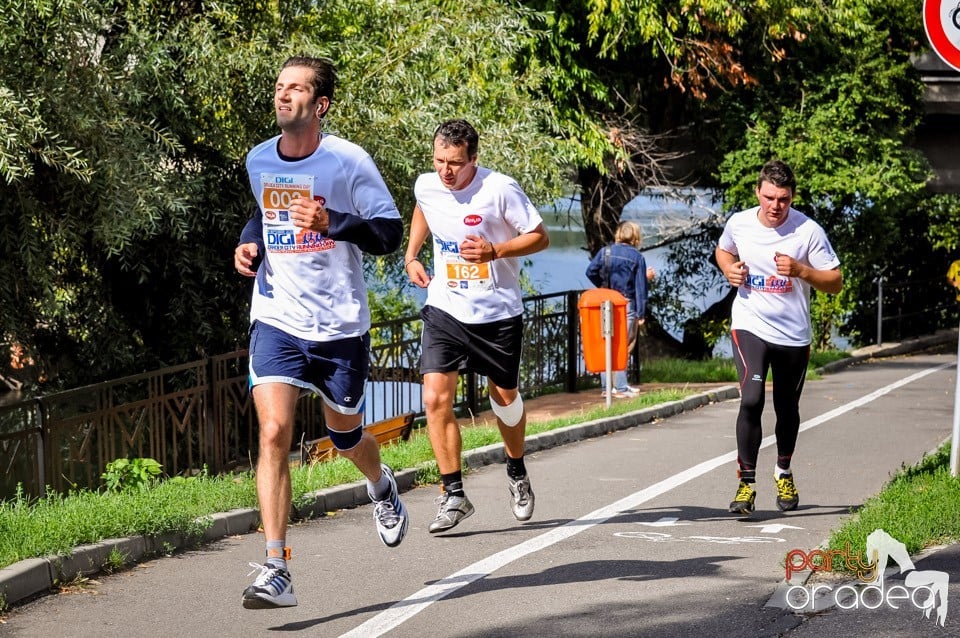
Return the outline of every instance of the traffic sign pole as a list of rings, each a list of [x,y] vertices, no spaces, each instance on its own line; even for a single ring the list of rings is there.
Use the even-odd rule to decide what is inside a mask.
[[[951,445],[950,462],[951,477],[956,477],[960,471],[960,337],[958,337],[958,343],[957,366],[955,372],[955,396]],[[947,278],[949,283],[956,288],[960,289],[960,259],[952,263],[947,272]],[[957,301],[960,301],[960,294],[958,294]]]
[[[960,469],[960,437],[960,339],[958,339],[958,364],[955,373],[955,396],[950,460],[950,469],[952,477],[957,477]]]

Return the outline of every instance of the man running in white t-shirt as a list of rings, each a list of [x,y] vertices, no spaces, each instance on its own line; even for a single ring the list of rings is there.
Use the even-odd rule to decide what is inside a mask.
[[[314,57],[290,57],[283,65],[274,88],[274,111],[281,133],[251,149],[245,163],[258,210],[244,228],[234,256],[238,273],[255,278],[250,317],[249,375],[259,426],[259,442],[256,481],[267,556],[254,582],[243,591],[242,605],[250,610],[297,605],[287,561],[286,533],[291,503],[289,459],[299,395],[312,392],[322,398],[325,424],[333,446],[365,475],[378,534],[385,545],[395,548],[403,539],[410,522],[391,469],[381,462],[378,443],[362,426],[366,379],[368,375],[370,318],[362,265],[363,253],[388,254],[401,246],[403,225],[393,199],[371,157],[359,146],[320,129],[333,100],[336,76],[332,63]]]
[[[523,303],[519,284],[520,258],[546,248],[550,242],[540,214],[513,178],[477,165],[479,133],[465,120],[450,120],[439,125],[434,134],[433,157],[435,172],[420,175],[415,184],[416,201],[404,266],[412,283],[429,291],[421,316],[423,320],[421,369],[428,432],[444,486],[437,517],[429,526],[430,534],[449,530],[475,511],[464,491],[461,467],[462,440],[453,407],[459,371],[472,371],[487,377],[491,406],[504,442],[513,514],[520,521],[530,520],[534,509],[534,496],[524,462],[526,413],[518,389],[523,327],[522,323]],[[429,233],[433,236],[434,277],[430,277],[417,256]]]
[[[760,206],[733,214],[727,222],[715,252],[717,264],[731,285],[739,288],[730,313],[734,361],[738,371],[741,399],[736,427],[739,483],[735,499],[729,504],[729,512],[747,516],[754,511],[756,466],[762,438],[761,417],[764,405],[766,372],[771,372],[776,420],[777,462],[774,474],[777,490],[776,505],[783,511],[796,510],[799,500],[790,465],[799,430],[799,401],[804,383],[812,336],[809,305],[810,289],[836,294],[842,289],[840,263],[823,229],[809,217],[791,207],[797,182],[790,168],[781,161],[770,161],[761,168],[755,192]]]

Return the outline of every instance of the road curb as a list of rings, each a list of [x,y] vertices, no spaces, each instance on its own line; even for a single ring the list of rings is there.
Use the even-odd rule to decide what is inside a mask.
[[[70,554],[28,559],[0,569],[0,610],[49,592],[78,578],[87,577],[137,562],[143,558],[165,554],[202,542],[211,542],[229,535],[245,534],[257,529],[259,514],[257,509],[243,508],[203,517],[210,524],[199,538],[187,538],[180,534],[170,534],[156,537],[138,536],[107,540],[75,548]],[[527,452],[535,452],[633,427],[659,419],[664,419],[711,403],[737,398],[740,394],[737,386],[731,385],[714,389],[679,400],[621,415],[568,426],[527,437]],[[364,480],[308,493],[294,509],[294,517],[305,518],[319,517],[327,512],[369,504]],[[869,359],[903,354],[957,341],[958,329],[942,331],[930,336],[880,347],[872,347],[857,351],[851,357],[823,366],[817,372],[830,373]],[[505,462],[502,444],[497,443],[463,453],[464,467],[474,468]],[[396,472],[396,480],[401,491],[407,491],[416,484],[417,468],[411,468]]]
[[[938,331],[934,334],[899,342],[870,346],[853,351],[851,356],[822,366],[815,371],[821,374],[836,372],[850,366],[875,358],[882,358],[918,352],[934,347],[949,344],[957,344],[960,336],[960,329],[953,328]]]

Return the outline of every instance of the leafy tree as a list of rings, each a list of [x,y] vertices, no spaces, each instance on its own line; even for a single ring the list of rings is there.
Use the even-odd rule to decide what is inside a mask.
[[[487,163],[515,175],[534,193],[558,192],[561,179],[556,139],[540,132],[552,105],[531,97],[526,85],[539,83],[548,70],[532,64],[515,73],[516,54],[534,36],[535,15],[491,1],[475,3],[470,21],[463,21],[458,7],[429,2],[383,3],[372,0],[341,0],[330,3],[229,1],[216,3],[165,3],[153,1],[0,0],[8,24],[0,41],[0,177],[0,243],[7,258],[0,263],[0,343],[17,353],[16,360],[0,362],[0,374],[35,383],[74,385],[179,362],[245,345],[250,282],[232,272],[232,248],[252,206],[242,161],[251,145],[276,133],[272,112],[272,88],[280,62],[291,54],[325,55],[338,62],[341,85],[328,127],[370,149],[405,214],[412,206],[409,193],[416,173],[428,169],[432,130],[441,119],[460,115],[473,119],[483,135],[481,153]],[[370,267],[389,272],[389,260]]]
[[[929,175],[925,160],[910,144],[921,113],[920,82],[910,63],[910,55],[921,48],[920,13],[913,2],[843,1],[821,4],[789,2],[737,3],[714,0],[627,2],[547,0],[526,4],[553,13],[551,35],[536,53],[569,70],[547,88],[564,118],[562,128],[580,136],[582,152],[576,155],[576,180],[582,191],[584,225],[591,254],[610,241],[624,204],[645,187],[671,178],[670,170],[684,165],[701,184],[720,183],[729,210],[755,205],[753,186],[758,167],[775,155],[792,163],[803,185],[797,203],[827,228],[844,262],[846,288],[840,299],[815,298],[819,345],[824,345],[839,322],[855,339],[868,336],[875,312],[875,279],[881,270],[889,279],[929,281],[929,274],[946,270],[934,246],[955,246],[955,199],[930,197],[924,186]],[[657,282],[652,308],[668,322],[685,324],[689,336],[686,353],[703,356],[724,329],[730,295],[701,315],[678,301],[727,284],[708,259],[724,220],[711,217],[672,239],[676,280]],[[912,241],[908,239],[934,213],[934,237]],[[697,149],[696,159],[679,162],[669,152],[678,146]]]
[[[767,70],[781,40],[799,36],[799,28],[814,18],[818,11],[804,3],[781,0],[759,3],[746,3],[723,0],[671,0],[612,2],[605,0],[531,0],[524,4],[548,13],[550,33],[531,54],[564,72],[551,75],[544,89],[559,109],[556,130],[574,146],[574,180],[581,190],[582,214],[590,254],[612,240],[624,205],[648,187],[709,178],[716,164],[710,159],[721,148],[722,134],[731,118],[713,106],[713,99],[726,91],[757,85],[757,76]],[[690,147],[698,149],[696,157],[682,157]]]
[[[461,116],[472,120],[481,132],[481,162],[515,176],[536,201],[550,201],[570,179],[583,190],[583,215],[591,251],[610,241],[624,204],[645,187],[671,179],[678,168],[676,150],[695,141],[700,152],[683,163],[696,177],[722,180],[730,207],[749,204],[753,175],[772,150],[794,164],[803,185],[798,203],[826,225],[844,260],[848,294],[843,306],[850,328],[868,334],[864,320],[876,264],[890,277],[914,278],[942,270],[939,252],[957,249],[958,200],[925,193],[926,166],[908,147],[919,109],[919,86],[907,60],[923,35],[914,3],[842,0],[822,6],[786,0],[744,3],[727,0],[588,0],[531,0],[520,6],[489,0],[472,3],[467,21],[460,6],[423,0],[401,3],[355,0],[273,2],[163,3],[152,0],[0,0],[7,24],[0,39],[0,249],[0,345],[12,354],[0,358],[0,377],[70,386],[244,346],[250,283],[232,272],[232,249],[252,206],[242,162],[249,147],[276,132],[270,102],[278,64],[289,54],[326,55],[337,61],[342,83],[327,126],[371,151],[405,216],[411,210],[415,174],[430,169],[431,135],[439,120]],[[699,249],[716,237],[719,221],[695,227],[678,247],[699,286],[717,280]],[[412,306],[389,282],[402,281],[397,257],[370,260],[375,296],[388,309]],[[908,229],[930,222],[932,236],[911,253]]]

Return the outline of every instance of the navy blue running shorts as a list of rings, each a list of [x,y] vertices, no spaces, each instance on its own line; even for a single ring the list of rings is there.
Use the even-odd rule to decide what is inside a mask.
[[[501,389],[510,390],[518,387],[523,335],[522,316],[481,324],[464,324],[437,307],[426,305],[421,312],[422,324],[420,373],[461,371],[474,372],[485,376]]]
[[[250,387],[265,383],[283,383],[302,388],[304,394],[310,392],[318,394],[329,407],[340,414],[353,415],[360,413],[363,408],[365,387],[369,368],[369,332],[361,336],[326,342],[308,341],[288,334],[280,329],[257,320],[251,328],[249,352],[249,371]]]

